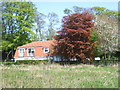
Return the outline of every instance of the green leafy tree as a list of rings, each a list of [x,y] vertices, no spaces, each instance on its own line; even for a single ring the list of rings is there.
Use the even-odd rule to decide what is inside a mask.
[[[114,11],[103,7],[93,7],[92,6],[91,11],[95,16],[104,15],[108,15],[106,16],[110,17],[118,18],[118,11]]]
[[[118,17],[118,11],[111,10],[103,7],[97,7],[85,8],[77,6],[73,6],[72,9],[70,9],[66,8],[64,11],[65,14],[77,13],[86,12],[86,11],[90,13],[91,13],[96,16],[97,15],[108,15],[110,17]]]
[[[91,9],[93,13],[93,14],[98,15],[102,15],[106,10],[106,8],[102,7],[92,7]]]
[[[66,8],[64,11],[64,14],[68,14],[72,13],[72,10]]]
[[[35,40],[36,36],[35,38],[35,33],[33,32],[32,27],[34,27],[33,23],[35,22],[34,17],[35,19],[36,13],[35,15],[36,9],[33,3],[31,2],[27,2],[23,1],[25,2],[4,2],[0,3],[2,4],[1,10],[2,8],[2,42],[3,40],[2,45],[2,49],[3,59],[5,59],[12,58],[14,54],[14,50],[19,46],[30,42],[34,40]]]

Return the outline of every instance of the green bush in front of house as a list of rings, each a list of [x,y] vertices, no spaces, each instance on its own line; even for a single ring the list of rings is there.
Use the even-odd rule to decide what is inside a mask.
[[[18,65],[23,64],[35,64],[33,65],[38,64],[47,64],[48,62],[48,60],[20,60],[16,61],[17,66]]]
[[[16,65],[27,64],[31,65],[32,63],[33,65],[40,64],[48,64],[49,63],[48,60],[19,60],[15,62],[5,61],[7,62],[1,62],[0,64],[5,65]]]
[[[16,64],[16,62],[12,62],[9,61],[5,62],[1,62],[0,64],[7,65],[12,65]]]

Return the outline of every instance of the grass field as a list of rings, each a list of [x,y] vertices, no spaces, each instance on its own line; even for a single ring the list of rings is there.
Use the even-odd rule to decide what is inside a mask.
[[[97,67],[90,65],[86,65],[68,66],[53,65],[55,64],[51,65],[16,65],[0,66],[0,70],[2,71],[2,79],[0,83],[2,86],[2,88],[118,88],[118,66],[116,65],[113,66]]]

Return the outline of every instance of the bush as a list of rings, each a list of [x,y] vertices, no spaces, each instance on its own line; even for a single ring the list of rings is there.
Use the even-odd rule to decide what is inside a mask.
[[[38,64],[48,64],[48,60],[19,60],[15,62],[5,61],[7,62],[1,62],[1,64],[6,65],[14,65],[27,64],[35,64],[33,65]]]
[[[48,60],[20,60],[16,61],[17,66],[18,65],[23,64],[35,64],[33,65],[37,64],[41,64],[39,63],[43,64],[47,64],[48,62]]]
[[[117,60],[106,60],[102,59],[98,61],[94,60],[90,62],[86,63],[88,64],[92,64],[96,66],[101,65],[107,66],[117,64],[120,62]]]
[[[9,62],[11,61],[7,62],[9,61],[5,62],[1,62],[1,64],[6,65],[15,65],[17,63],[13,62]]]

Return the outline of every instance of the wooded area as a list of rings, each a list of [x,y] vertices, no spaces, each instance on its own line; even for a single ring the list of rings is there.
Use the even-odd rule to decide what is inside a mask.
[[[51,12],[47,15],[44,14],[39,11],[37,11],[37,9],[33,3],[31,2],[2,2],[2,8],[1,6],[2,14],[2,29],[1,27],[2,35],[2,51],[1,49],[2,55],[2,60],[8,60],[13,58],[15,51],[17,47],[34,41],[54,40],[58,40],[57,46],[54,47],[58,49],[54,53],[61,56],[67,60],[69,60],[72,58],[76,58],[79,60],[86,58],[90,58],[90,60],[97,56],[101,57],[105,59],[112,59],[115,57],[119,57],[120,50],[120,46],[118,44],[118,25],[120,20],[118,11],[109,10],[109,9],[102,7],[83,8],[78,6],[73,6],[73,8],[71,9],[65,9],[63,12],[67,15],[63,18],[62,22],[62,26],[56,28],[57,23],[60,22],[58,16],[55,12]],[[57,35],[56,33],[58,28],[60,28],[60,29]]]

